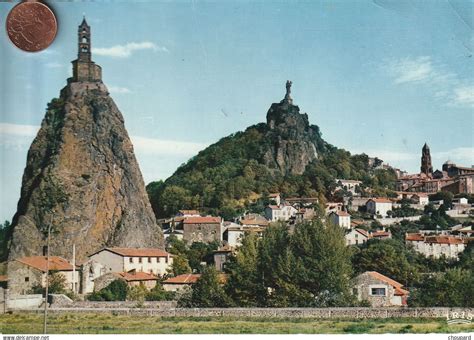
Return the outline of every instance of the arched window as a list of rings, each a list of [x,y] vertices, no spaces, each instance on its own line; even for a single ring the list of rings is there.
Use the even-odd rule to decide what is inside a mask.
[[[82,37],[82,41],[80,42],[84,43],[88,43],[88,38],[84,36]]]
[[[86,47],[82,47],[81,50],[81,52],[88,52],[88,48]]]

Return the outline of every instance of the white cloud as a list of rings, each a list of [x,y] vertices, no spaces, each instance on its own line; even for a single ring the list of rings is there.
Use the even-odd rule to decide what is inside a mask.
[[[116,45],[111,47],[103,48],[93,48],[92,53],[103,56],[108,56],[118,58],[127,58],[131,56],[135,51],[144,50],[151,50],[155,52],[170,52],[167,48],[163,46],[159,46],[152,42],[144,41],[146,42],[134,42],[128,43],[124,45]]]
[[[404,58],[400,60],[392,61],[388,66],[388,70],[391,75],[395,78],[394,80],[396,84],[411,82],[417,82],[424,81],[432,77],[434,72],[432,62],[430,56],[424,56],[413,59],[409,58]]]
[[[416,58],[404,58],[397,60],[393,60],[383,65],[383,69],[393,78],[393,82],[398,85],[403,84],[409,84],[422,86],[430,91],[434,98],[449,106],[468,107],[474,107],[474,87],[466,84],[466,80],[462,80],[457,74],[449,71],[447,66],[441,63],[436,62],[429,56],[421,56]]]
[[[463,86],[454,89],[453,100],[453,104],[461,105],[465,105],[469,106],[474,107],[474,86]]]
[[[26,137],[35,137],[39,129],[39,126],[31,125],[12,124],[6,123],[0,123],[0,137],[7,135],[13,136]]]
[[[204,143],[187,142],[181,141],[157,139],[139,136],[131,136],[132,143],[136,152],[143,155],[156,155],[185,156],[192,156],[196,154],[201,150],[205,148],[208,144]],[[40,126],[3,123],[0,123],[0,145],[13,147],[17,148],[22,147],[28,147],[32,140],[36,135]]]
[[[127,94],[132,92],[131,90],[125,87],[113,86],[109,86],[108,89],[110,93],[117,94]]]
[[[156,139],[144,137],[136,136],[131,136],[132,143],[136,152],[146,154],[166,155],[185,156],[192,156],[196,154],[201,150],[205,148],[209,144],[202,143],[188,142]]]

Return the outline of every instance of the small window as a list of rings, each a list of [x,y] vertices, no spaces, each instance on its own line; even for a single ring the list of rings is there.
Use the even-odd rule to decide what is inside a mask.
[[[152,262],[152,258],[150,257],[148,257],[148,263],[151,263]]]
[[[131,256],[129,259],[129,263],[133,263],[133,259]]]
[[[165,257],[165,263],[168,263],[168,257]]]
[[[385,293],[385,288],[372,288],[371,291],[371,295],[378,296],[383,296],[387,295]]]
[[[142,259],[143,258],[139,257],[139,263],[142,263]]]
[[[354,295],[358,295],[358,289],[357,288],[353,288],[353,292],[352,290],[353,294]]]
[[[29,277],[25,277],[25,282],[29,282]]]

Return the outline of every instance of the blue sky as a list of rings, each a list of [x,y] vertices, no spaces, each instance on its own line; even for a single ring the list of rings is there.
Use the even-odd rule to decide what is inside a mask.
[[[431,146],[435,169],[448,159],[467,166],[474,164],[473,137],[474,123],[473,2],[455,0],[434,2],[376,0],[372,1],[325,1],[321,2],[277,1],[226,1],[217,3],[196,1],[162,2],[51,2],[59,20],[59,33],[53,45],[44,52],[32,54],[19,51],[7,40],[5,32],[0,33],[0,127],[1,195],[0,220],[11,219],[16,207],[28,148],[44,115],[47,102],[58,95],[71,73],[71,61],[76,58],[77,28],[84,13],[92,29],[93,58],[103,69],[104,80],[123,114],[146,182],[168,177],[178,166],[207,145],[229,134],[263,121],[270,104],[283,99],[286,79],[293,80],[292,96],[302,112],[307,112],[311,123],[319,125],[326,141],[353,152],[365,152],[411,172],[418,171],[421,148],[425,140]],[[4,21],[13,3],[0,3],[0,22]]]

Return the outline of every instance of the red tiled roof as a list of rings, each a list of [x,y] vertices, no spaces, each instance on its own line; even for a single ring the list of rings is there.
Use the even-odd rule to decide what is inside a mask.
[[[242,225],[267,225],[270,223],[266,220],[248,219],[244,219],[240,221],[241,226]]]
[[[411,234],[406,234],[405,239],[407,241],[424,241],[424,236],[418,233],[409,233]]]
[[[400,283],[390,278],[375,271],[368,271],[367,273],[374,278],[384,282],[394,287],[395,287],[395,295],[405,295],[409,293],[407,290],[402,289],[403,285]]]
[[[192,284],[196,283],[199,279],[201,275],[202,274],[183,274],[175,277],[170,278],[164,281],[163,284]],[[227,280],[227,275],[225,274],[218,274],[218,279],[221,284],[225,283]]]
[[[199,278],[200,278],[201,274],[183,274],[168,279],[163,282],[165,284],[192,284],[196,283]]]
[[[219,217],[205,216],[207,217],[189,217],[185,218],[183,223],[186,224],[220,224],[221,222],[221,218]]]
[[[0,275],[0,282],[4,282],[8,281],[8,277],[5,275]]]
[[[449,236],[427,236],[425,240],[426,243],[430,243],[447,244],[462,244],[463,242],[463,240],[461,239]]]
[[[134,257],[166,257],[173,256],[164,250],[155,248],[128,248],[113,247],[109,248],[105,248],[98,251],[90,256],[94,255],[102,251],[107,250],[121,256]]]
[[[357,228],[354,230],[356,231],[365,236],[365,237],[369,237],[369,235],[367,231],[363,229]]]
[[[391,233],[390,232],[382,231],[375,231],[377,232],[372,232],[371,235],[373,237],[378,237],[391,236]]]
[[[370,200],[377,203],[392,203],[392,201],[386,198],[371,198],[373,199],[369,199],[370,202]]]
[[[47,271],[47,256],[31,256],[29,257],[25,257],[15,260],[17,261],[42,271],[45,272]],[[49,270],[66,271],[73,271],[73,265],[63,258],[58,256],[50,256],[49,263]]]
[[[351,216],[350,214],[345,211],[335,211],[337,212],[332,212],[339,216]]]
[[[134,281],[143,281],[158,280],[158,277],[150,273],[144,272],[139,272],[133,271],[131,272],[125,272],[117,273],[118,275],[124,279],[129,282]]]

